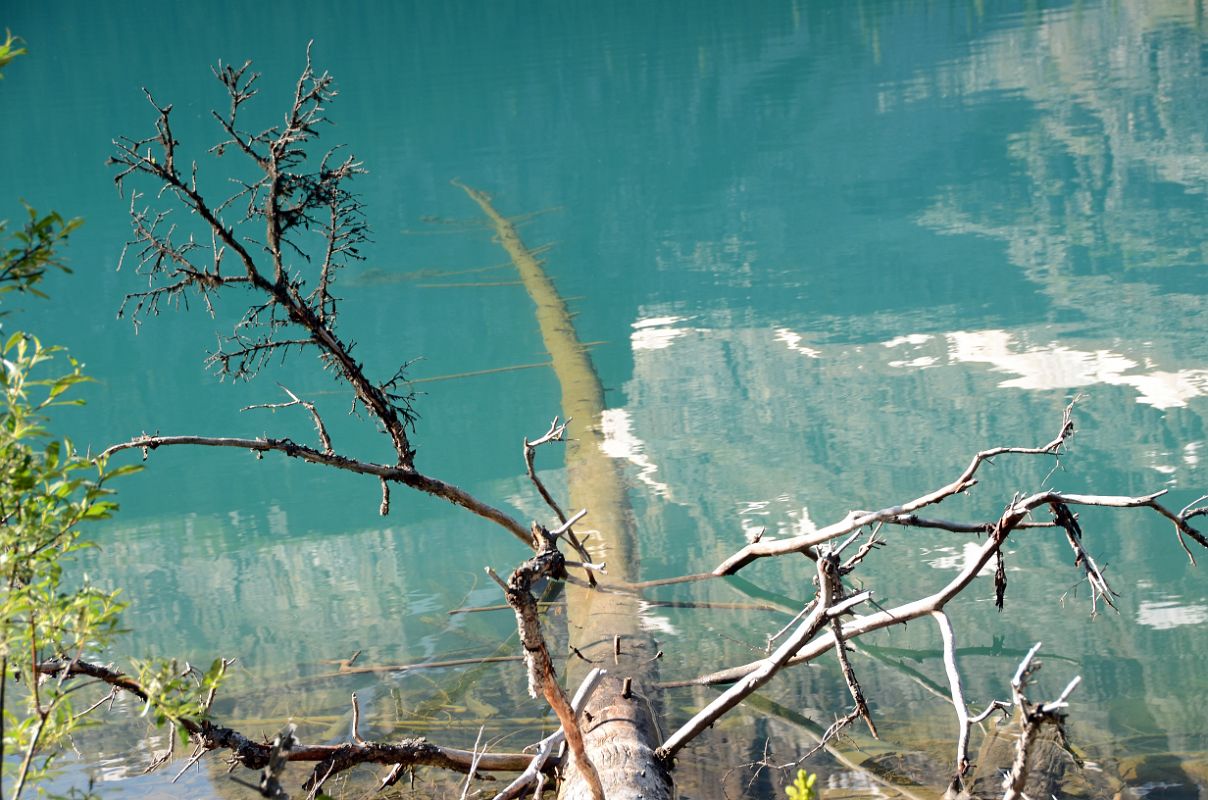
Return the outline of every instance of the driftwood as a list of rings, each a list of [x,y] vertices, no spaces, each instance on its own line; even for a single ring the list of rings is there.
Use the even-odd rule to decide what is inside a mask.
[[[609,672],[585,709],[585,744],[609,800],[669,800],[673,795],[671,776],[665,761],[657,758],[659,694],[657,672],[659,650],[651,635],[640,627],[641,601],[635,593],[613,591],[616,586],[628,586],[636,577],[640,556],[639,540],[628,509],[627,486],[615,461],[602,453],[597,423],[604,409],[603,391],[584,346],[578,340],[570,311],[538,259],[538,250],[526,246],[513,222],[499,213],[486,193],[455,182],[479,206],[516,269],[533,304],[540,331],[562,391],[561,408],[566,418],[567,477],[570,502],[576,507],[590,509],[593,551],[606,554],[610,567],[606,578],[598,575],[599,587],[571,582],[567,587],[568,628],[571,648],[582,657],[567,665],[573,682],[591,661],[608,664]],[[560,797],[579,800],[594,796],[590,777],[571,764],[560,790]]]
[[[143,434],[104,450],[101,459],[129,450],[191,445],[274,453],[372,477],[381,483],[381,513],[389,513],[391,486],[402,485],[443,499],[501,527],[536,553],[500,584],[517,618],[532,690],[552,705],[575,757],[560,763],[551,736],[538,743],[538,757],[452,750],[414,739],[394,744],[365,742],[356,730],[360,710],[354,699],[352,738],[339,744],[305,747],[284,731],[275,746],[204,721],[181,722],[202,753],[224,748],[249,769],[265,769],[274,760],[318,762],[306,788],[314,791],[333,774],[368,761],[395,765],[383,784],[397,780],[407,766],[426,765],[471,773],[511,770],[523,772],[519,792],[561,766],[563,797],[670,799],[675,754],[778,672],[835,650],[854,704],[821,738],[823,747],[847,724],[862,718],[875,736],[877,730],[846,650],[865,634],[927,616],[939,626],[956,742],[950,792],[965,792],[973,725],[1004,703],[971,715],[962,691],[956,637],[944,608],[994,562],[996,600],[1005,601],[1004,544],[1010,536],[1038,527],[1061,527],[1092,595],[1092,612],[1117,596],[1091,553],[1074,508],[1150,509],[1171,521],[1177,542],[1194,562],[1187,539],[1208,547],[1192,520],[1208,513],[1202,499],[1176,512],[1162,502],[1163,492],[1137,496],[1084,495],[1047,489],[1009,499],[997,519],[971,521],[919,516],[950,497],[974,490],[981,465],[999,456],[1060,458],[1074,430],[1073,403],[1065,409],[1057,437],[1038,447],[994,447],[978,452],[954,480],[916,498],[872,511],[855,511],[814,533],[778,540],[756,539],[707,573],[646,582],[640,581],[637,537],[625,506],[626,485],[615,463],[600,452],[595,427],[603,410],[603,393],[567,308],[536,256],[484,192],[457,183],[483,212],[533,301],[551,364],[562,386],[561,414],[542,437],[524,443],[524,465],[536,490],[562,525],[551,532],[536,522],[529,527],[452,484],[419,472],[411,439],[415,418],[403,365],[390,379],[371,378],[337,331],[338,303],[332,288],[367,234],[357,201],[346,185],[363,170],[357,161],[330,151],[315,165],[307,157],[334,93],[329,75],[314,73],[308,58],[284,124],[253,134],[240,129],[239,110],[255,93],[256,74],[220,64],[215,72],[231,100],[228,112],[215,115],[224,138],[213,150],[238,152],[256,168],[258,178],[214,202],[198,190],[196,162],[186,167],[171,127],[171,109],[148,97],[157,115],[154,136],[115,141],[119,187],[139,178],[155,185],[149,196],[176,201],[205,236],[183,235],[166,211],[140,208],[141,193],[131,192],[132,240],[128,248],[151,287],[129,295],[124,307],[138,323],[192,294],[211,307],[231,286],[251,291],[254,302],[208,362],[224,377],[250,379],[270,356],[309,350],[347,386],[353,402],[388,437],[393,460],[373,461],[338,452],[315,404],[282,387],[289,400],[249,408],[302,408],[314,423],[318,447],[284,438]],[[659,734],[658,644],[637,624],[643,588],[733,575],[758,559],[800,554],[815,560],[817,592],[799,620],[768,639],[783,642],[767,658],[666,685],[735,684],[665,738]],[[918,527],[986,537],[957,577],[925,597],[863,614],[854,612],[870,593],[850,593],[845,582],[897,527]],[[566,580],[573,659],[564,678],[586,672],[594,691],[584,694],[580,707],[567,699],[554,670],[531,589],[536,579]],[[565,442],[571,506],[591,511],[592,539],[585,544],[572,529],[584,512],[569,518],[535,473],[536,447]],[[44,664],[50,674],[87,675],[146,699],[135,681],[109,668],[73,662]],[[1013,704],[1038,726],[1051,720],[1060,705],[1030,706],[1022,693],[1028,670],[1020,667]],[[1007,792],[1018,792],[1028,765],[1026,744]],[[309,249],[301,233],[320,231],[319,250]],[[581,560],[568,561],[557,545],[563,539]],[[608,674],[592,670],[588,662],[607,664]],[[1047,507],[1051,521],[1032,518]]]
[[[394,765],[403,768],[430,766],[462,773],[485,773],[499,771],[524,771],[530,768],[534,756],[522,753],[487,754],[433,744],[422,738],[410,738],[391,743],[366,741],[360,737],[358,730],[359,708],[353,695],[354,721],[350,740],[339,744],[307,745],[295,744],[284,758],[289,762],[309,762],[317,763],[304,787],[308,791],[319,787],[332,776],[359,764]],[[188,734],[196,749],[195,760],[212,751],[229,751],[234,762],[252,770],[268,768],[273,752],[273,743],[252,739],[237,730],[202,719],[184,717],[177,722]],[[39,664],[39,671],[48,676],[86,677],[95,679],[114,689],[126,692],[144,702],[148,701],[148,693],[135,679],[113,668],[80,660],[70,661],[49,660]],[[545,765],[550,771],[558,762],[551,760]]]
[[[605,800],[599,776],[587,752],[575,710],[560,684],[542,632],[536,600],[532,593],[533,585],[542,578],[565,579],[565,558],[557,547],[557,536],[569,529],[569,522],[553,533],[538,525],[533,524],[533,538],[537,553],[514,570],[505,584],[489,567],[488,573],[503,589],[508,602],[514,611],[527,666],[529,695],[535,698],[543,696],[557,715],[566,739],[574,755],[575,767],[584,774],[594,800]]]

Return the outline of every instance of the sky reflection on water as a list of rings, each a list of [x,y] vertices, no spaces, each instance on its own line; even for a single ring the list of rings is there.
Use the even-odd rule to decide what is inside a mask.
[[[450,178],[486,188],[507,214],[549,210],[523,228],[529,244],[554,243],[546,257],[609,393],[603,425],[609,455],[628,462],[647,578],[709,569],[760,527],[781,536],[918,494],[950,479],[981,446],[1047,442],[1069,397],[1082,392],[1079,435],[1061,473],[1047,464],[1004,462],[949,513],[994,516],[1013,492],[1049,480],[1068,490],[1141,493],[1169,487],[1176,508],[1208,486],[1201,457],[1208,406],[1208,339],[1203,322],[1208,285],[1208,59],[1201,5],[1179,1],[983,4],[882,2],[576,6],[560,4],[384,4],[336,14],[320,3],[208,4],[205,10],[132,5],[122,16],[88,4],[14,7],[5,23],[29,42],[30,55],[11,66],[0,91],[17,124],[0,131],[9,218],[18,197],[89,220],[70,250],[77,274],[51,281],[51,304],[26,304],[22,320],[79,356],[99,379],[86,410],[63,421],[77,439],[99,447],[143,430],[310,437],[307,419],[236,412],[273,398],[275,378],[327,408],[337,440],[354,452],[379,453],[374,433],[341,416],[346,401],[302,358],[248,386],[216,386],[200,365],[203,349],[235,313],[166,315],[135,333],[112,315],[137,278],[113,271],[128,225],[103,163],[111,137],[142,132],[152,123],[139,84],[178,104],[182,145],[201,155],[215,135],[205,110],[219,99],[207,65],[252,57],[265,74],[262,113],[273,120],[308,41],[342,87],[330,141],[348,142],[371,171],[360,184],[375,232],[364,273],[347,275],[345,330],[379,373],[419,355],[415,378],[484,373],[422,384],[418,437],[422,465],[526,516],[544,513],[522,478],[518,441],[541,432],[560,409],[528,303]],[[339,736],[349,684],[315,690],[307,681],[358,648],[382,663],[488,649],[508,632],[509,620],[447,617],[447,608],[490,599],[480,566],[504,570],[521,556],[511,542],[435,502],[395,494],[392,518],[378,519],[376,485],[294,464],[215,453],[161,453],[123,488],[123,509],[88,568],[127,589],[130,654],[240,655],[246,669],[223,712],[259,720],[315,715],[311,736]],[[1123,589],[1121,614],[1088,621],[1063,549],[1039,537],[1017,541],[1007,611],[996,615],[979,594],[955,612],[971,646],[1025,648],[1038,638],[1085,669],[1074,726],[1092,751],[1205,752],[1208,711],[1190,700],[1207,688],[1198,660],[1208,653],[1208,577],[1189,567],[1165,525],[1140,517],[1088,516],[1093,546]],[[714,615],[659,607],[648,614],[668,649],[694,653],[666,667],[672,678],[745,659],[770,624],[764,611]],[[952,736],[941,703],[891,669],[872,666],[878,707],[905,750]],[[966,545],[921,535],[869,572],[879,590],[897,598],[942,581]],[[485,708],[536,716],[515,675],[496,669],[463,696],[442,734],[468,745]],[[770,730],[786,757],[810,746],[802,731],[748,711],[740,733],[706,741],[684,774],[707,773],[710,751],[735,755]],[[407,711],[444,688],[413,678],[359,685],[377,697],[381,731],[419,724]],[[787,679],[775,696],[789,706],[824,709],[836,676]],[[967,662],[970,696],[999,696],[1014,662],[1007,656]],[[792,595],[803,579],[786,565],[760,565],[751,578]],[[732,587],[674,591],[654,599],[735,600]],[[137,746],[110,745],[98,775],[140,758]],[[897,647],[934,649],[936,636],[921,626],[894,636]],[[544,473],[554,486],[565,481],[552,456]],[[922,708],[935,726],[912,727]]]

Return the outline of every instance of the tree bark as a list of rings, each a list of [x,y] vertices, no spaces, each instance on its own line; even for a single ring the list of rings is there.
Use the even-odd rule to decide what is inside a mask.
[[[567,586],[570,643],[593,664],[572,657],[567,668],[569,685],[576,685],[593,665],[609,670],[587,704],[581,719],[587,753],[598,771],[607,800],[671,800],[671,775],[653,753],[660,740],[657,725],[657,644],[640,626],[639,598],[635,593],[608,591],[608,585],[636,581],[640,562],[639,547],[627,499],[627,488],[615,463],[600,448],[599,420],[603,411],[603,391],[585,349],[578,340],[569,311],[552,282],[509,220],[498,213],[485,193],[457,183],[476,202],[491,221],[499,241],[510,256],[535,306],[538,323],[562,390],[562,413],[569,419],[566,459],[571,507],[588,509],[587,526],[591,534],[587,544],[596,562],[607,561],[608,575],[598,588]],[[572,764],[568,769],[558,796],[571,800],[585,800],[592,796],[583,775]]]

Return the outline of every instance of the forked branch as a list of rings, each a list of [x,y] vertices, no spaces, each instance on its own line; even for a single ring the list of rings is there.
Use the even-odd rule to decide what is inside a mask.
[[[258,177],[216,201],[204,195],[198,185],[196,160],[182,170],[180,145],[172,130],[172,105],[160,105],[149,92],[145,93],[157,114],[154,135],[139,139],[123,138],[114,141],[115,180],[121,189],[136,178],[145,179],[156,199],[172,199],[175,205],[153,211],[138,204],[144,196],[136,187],[131,196],[132,239],[122,257],[133,255],[150,288],[127,297],[136,321],[159,312],[163,300],[178,304],[195,292],[210,308],[222,291],[233,284],[250,288],[261,297],[209,359],[223,377],[252,378],[271,356],[302,347],[317,347],[322,363],[348,384],[354,396],[390,438],[399,468],[413,468],[414,452],[407,433],[416,420],[409,393],[397,390],[397,380],[373,381],[353,354],[354,345],[337,335],[337,299],[332,291],[340,268],[362,258],[359,248],[369,237],[359,201],[347,184],[364,169],[353,157],[330,150],[315,162],[308,153],[327,119],[326,104],[337,95],[330,75],[315,73],[308,57],[283,124],[253,134],[240,129],[240,111],[256,93],[257,73],[220,64],[214,71],[228,94],[229,111],[214,114],[226,137],[210,151],[220,157],[230,148],[250,160]],[[196,226],[188,231],[170,222],[173,210],[186,212],[181,224]],[[311,248],[313,230],[321,234],[322,248]]]
[[[1028,681],[1040,665],[1033,661],[1041,645],[1038,641],[1021,662],[1011,683],[1013,699],[1022,719],[1022,729],[1017,742],[1015,759],[1003,780],[1004,795],[1002,800],[1026,800],[1024,789],[1028,777],[1030,756],[1041,728],[1046,725],[1051,725],[1056,729],[1059,741],[1068,748],[1066,740],[1064,708],[1068,706],[1067,699],[1081,681],[1081,676],[1077,676],[1069,682],[1058,698],[1047,703],[1035,704],[1029,701],[1025,693]]]
[[[788,638],[768,657],[751,665],[752,669],[737,677],[734,684],[666,739],[656,751],[657,756],[665,760],[672,759],[680,749],[753,692],[768,682],[808,642],[833,619],[869,598],[870,593],[864,592],[833,605],[833,584],[825,572],[828,568],[832,570],[837,566],[830,556],[819,559],[816,579],[818,591],[807,615]]]
[[[538,492],[563,525],[568,543],[580,557],[583,563],[591,564],[591,556],[572,529],[564,512],[536,473],[534,460],[537,447],[553,442],[564,442],[566,429],[571,420],[559,421],[559,417],[555,416],[548,430],[535,440],[530,442],[526,437],[523,444],[526,469],[528,475]],[[587,569],[587,580],[590,586],[594,587],[598,584],[593,570]]]
[[[1007,538],[1034,509],[1056,503],[1120,509],[1133,508],[1150,508],[1165,516],[1176,520],[1180,530],[1191,531],[1198,543],[1205,538],[1184,518],[1164,507],[1158,500],[1165,491],[1137,497],[1069,494],[1050,490],[1014,499],[992,526],[993,532],[986,541],[966,559],[965,566],[951,581],[930,595],[864,616],[859,616],[845,622],[842,628],[842,639],[850,640],[870,632],[901,624],[941,610],[973,582],[992,559],[996,557]],[[763,662],[757,661],[688,680],[663,684],[667,686],[731,683],[755,672]],[[835,636],[825,631],[808,643],[787,663],[794,664],[811,661],[835,646]]]
[[[526,771],[534,758],[527,754],[486,754],[435,745],[422,738],[406,739],[391,743],[365,741],[355,734],[347,741],[339,744],[309,745],[295,741],[285,754],[274,750],[273,743],[250,738],[236,730],[210,722],[183,717],[176,721],[202,751],[229,750],[233,761],[251,770],[262,770],[269,766],[274,756],[293,762],[310,762],[322,765],[322,774],[333,775],[359,764],[373,764],[435,767],[463,773],[476,771]],[[96,679],[146,702],[149,694],[135,679],[109,667],[80,660],[72,661],[51,660],[40,663],[37,668],[44,675],[66,678],[85,677]],[[319,772],[317,768],[306,788],[310,789]],[[555,762],[549,761],[545,768],[552,768]]]
[[[556,546],[556,536],[534,522],[532,529],[533,542],[538,546],[536,554],[514,570],[506,584],[488,568],[488,573],[503,589],[509,605],[514,610],[527,664],[529,694],[534,698],[543,696],[558,717],[579,771],[585,776],[594,800],[604,800],[604,794],[598,773],[588,754],[576,717],[576,712],[560,684],[542,633],[537,603],[531,591],[534,583],[544,577],[555,579],[565,578],[565,559]]]
[[[334,453],[330,453],[285,439],[262,437],[252,439],[236,437],[166,436],[145,434],[128,441],[113,445],[101,453],[99,458],[104,459],[115,453],[130,449],[141,450],[145,459],[150,451],[162,447],[184,445],[243,449],[257,453],[276,452],[311,463],[376,477],[385,482],[399,483],[433,496],[445,499],[501,526],[527,545],[531,545],[531,535],[521,524],[504,512],[479,500],[474,496],[454,485],[423,474],[411,468],[363,461]]]
[[[728,558],[713,571],[718,576],[733,574],[759,558],[795,553],[807,553],[819,544],[847,535],[865,526],[883,523],[906,525],[919,521],[911,516],[920,509],[937,504],[976,485],[976,474],[982,464],[998,456],[1007,454],[1060,456],[1065,443],[1074,433],[1071,402],[1065,409],[1060,431],[1053,440],[1039,447],[994,447],[977,453],[963,472],[952,482],[905,503],[870,512],[853,511],[844,519],[811,533],[779,540],[763,541],[751,543]],[[947,527],[930,521],[927,527]]]

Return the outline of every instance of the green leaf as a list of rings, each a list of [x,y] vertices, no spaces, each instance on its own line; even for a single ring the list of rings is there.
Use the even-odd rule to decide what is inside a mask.
[[[815,796],[813,787],[818,775],[808,773],[804,770],[798,770],[796,778],[793,784],[785,789],[790,800],[814,800]]]
[[[0,70],[17,57],[26,53],[26,49],[16,46],[22,40],[13,36],[10,31],[6,31],[6,40],[0,46]],[[0,80],[4,77],[0,74]]]
[[[105,480],[136,473],[142,471],[145,467],[141,464],[127,464],[105,472],[104,476]]]
[[[47,469],[52,470],[58,465],[61,446],[60,442],[56,441],[51,441],[46,447],[44,453],[44,464]]]
[[[16,331],[9,337],[4,346],[4,352],[7,353],[17,342],[25,337],[25,333],[21,331]]]

